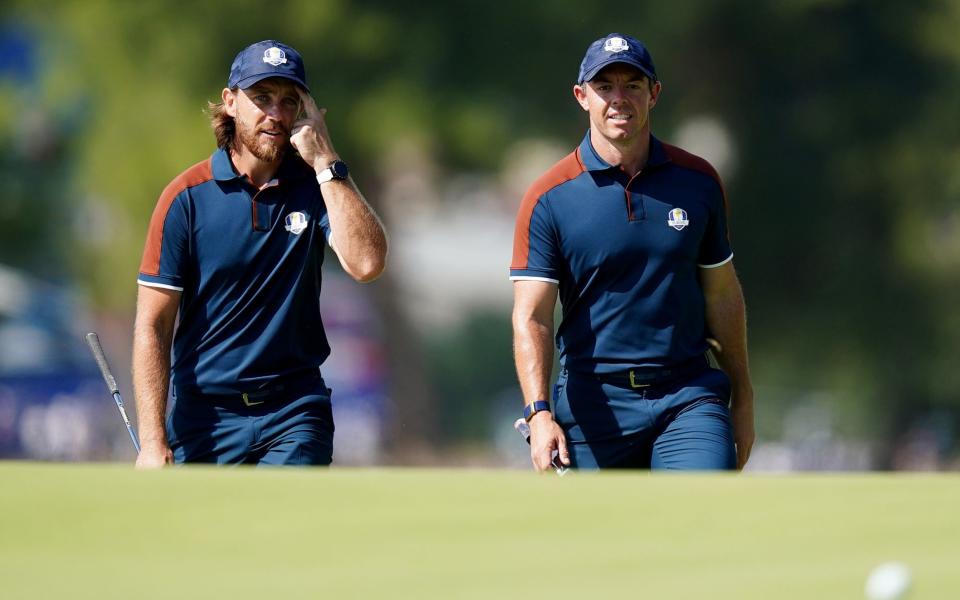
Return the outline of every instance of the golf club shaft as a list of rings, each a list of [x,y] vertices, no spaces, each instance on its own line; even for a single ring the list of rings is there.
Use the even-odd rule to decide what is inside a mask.
[[[118,391],[113,394],[114,400],[123,420],[135,449],[138,454],[140,453],[140,445],[137,436],[129,419],[126,413],[122,399]]]
[[[98,336],[95,332],[90,332],[85,337],[108,389],[112,395],[116,405],[124,422],[138,455],[140,451],[140,446],[135,432],[125,410],[118,386],[107,361]]]

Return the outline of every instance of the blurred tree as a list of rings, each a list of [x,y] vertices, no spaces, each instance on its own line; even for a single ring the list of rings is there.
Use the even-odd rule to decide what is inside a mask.
[[[879,427],[890,439],[933,406],[953,405],[956,419],[960,388],[956,372],[945,364],[960,340],[953,309],[958,299],[956,280],[942,265],[960,261],[956,246],[937,245],[945,230],[957,236],[957,189],[948,188],[957,166],[957,122],[948,116],[957,96],[956,40],[952,57],[930,43],[930,31],[945,14],[945,2],[899,3],[849,2],[788,3],[757,10],[743,1],[716,8],[693,33],[698,43],[686,50],[712,59],[697,90],[711,93],[732,122],[742,147],[741,176],[731,185],[738,259],[750,299],[754,360],[762,379],[791,387],[815,386],[832,389],[846,404],[838,409],[848,433],[866,434],[865,428]],[[956,6],[953,2],[950,20],[956,24]]]
[[[61,278],[69,274],[66,258],[69,248],[64,233],[70,232],[70,217],[61,208],[63,198],[71,194],[70,172],[75,156],[69,143],[73,125],[69,108],[51,106],[38,102],[41,71],[41,44],[36,31],[22,23],[11,21],[0,24],[0,143],[6,150],[0,157],[0,175],[5,183],[3,200],[0,204],[0,262],[12,265],[46,278]]]

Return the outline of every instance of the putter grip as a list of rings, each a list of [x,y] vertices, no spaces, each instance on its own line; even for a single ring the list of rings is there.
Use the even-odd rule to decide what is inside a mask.
[[[97,333],[91,332],[85,336],[88,344],[92,352],[106,384],[112,395],[119,392],[118,386],[108,364],[99,339]]]

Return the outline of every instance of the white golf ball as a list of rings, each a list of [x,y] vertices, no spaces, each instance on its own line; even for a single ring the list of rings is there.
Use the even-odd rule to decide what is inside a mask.
[[[903,562],[888,562],[876,566],[870,573],[865,584],[865,595],[868,600],[900,600],[906,597],[911,585],[911,571]]]

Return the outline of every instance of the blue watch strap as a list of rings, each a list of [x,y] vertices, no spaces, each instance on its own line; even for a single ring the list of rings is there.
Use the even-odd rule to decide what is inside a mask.
[[[529,422],[533,415],[538,412],[545,411],[550,412],[550,406],[548,402],[544,400],[537,400],[525,406],[523,410],[523,417],[525,421]]]

